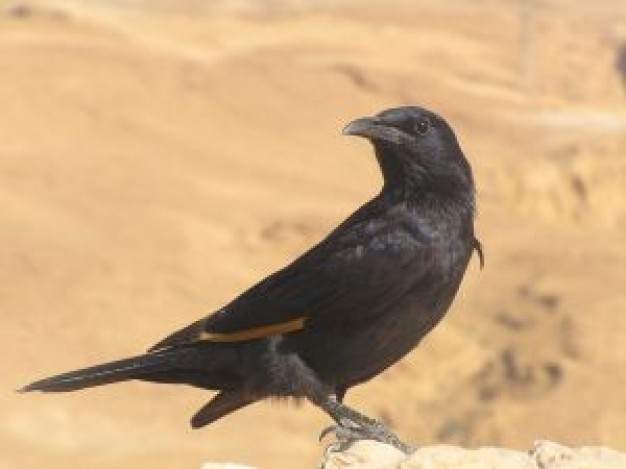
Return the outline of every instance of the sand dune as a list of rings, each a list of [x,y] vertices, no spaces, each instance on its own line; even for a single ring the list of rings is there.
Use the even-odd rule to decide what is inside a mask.
[[[482,273],[474,263],[451,316],[413,355],[380,378],[352,392],[348,401],[390,422],[411,441],[523,446],[540,437],[575,444],[626,445],[626,349],[621,345],[626,329],[624,278],[626,274],[625,91],[615,70],[615,48],[626,39],[626,14],[619,1],[606,1],[601,12],[582,2],[547,1],[527,12],[519,2],[347,2],[337,5],[267,2],[267,10],[239,1],[206,8],[199,2],[162,2],[149,8],[139,2],[50,2],[21,11],[6,5],[0,24],[0,240],[0,289],[2,374],[1,467],[198,467],[203,460],[234,460],[269,468],[313,467],[321,449],[314,440],[327,419],[306,404],[296,412],[284,405],[259,404],[205,430],[191,432],[187,418],[209,397],[198,390],[131,383],[67,396],[15,395],[9,392],[32,378],[141,351],[172,330],[211,311],[324,236],[340,220],[379,189],[379,174],[366,143],[340,137],[339,130],[348,119],[400,104],[417,103],[436,109],[452,122],[475,169],[479,190],[479,233],[486,247],[487,265]]]

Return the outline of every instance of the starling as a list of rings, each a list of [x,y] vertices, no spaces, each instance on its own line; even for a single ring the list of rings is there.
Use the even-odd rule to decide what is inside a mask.
[[[327,237],[284,268],[266,277],[217,311],[172,334],[141,355],[62,374],[31,383],[21,391],[64,392],[128,380],[164,383],[180,383],[218,392],[191,420],[192,427],[199,428],[243,407],[266,398],[304,398],[326,412],[337,424],[329,429],[344,443],[359,438],[377,439],[406,451],[410,448],[383,425],[342,403],[348,389],[376,376],[410,352],[447,312],[454,298],[474,249],[482,260],[481,246],[474,234],[475,191],[472,172],[452,130],[443,118],[424,108],[409,106],[388,109],[372,117],[359,118],[346,125],[342,133],[367,138],[373,146],[384,180],[381,191],[339,225]]]

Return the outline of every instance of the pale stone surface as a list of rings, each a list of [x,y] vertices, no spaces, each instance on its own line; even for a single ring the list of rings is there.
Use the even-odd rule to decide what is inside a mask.
[[[439,445],[419,449],[412,455],[397,465],[392,464],[386,467],[396,469],[537,469],[526,453],[500,448],[482,448],[474,450],[468,450],[451,446]]]
[[[369,440],[363,440],[355,443],[350,447],[342,451],[327,450],[325,459],[322,465],[322,469],[342,469],[346,468],[355,469],[385,469],[406,459],[406,455],[399,450],[389,445],[383,444]]]
[[[626,453],[621,452],[605,447],[589,447],[571,448],[555,443],[548,441],[538,441],[530,454],[534,462],[539,469],[626,469]]]
[[[626,454],[606,447],[588,447],[572,448],[548,441],[537,441],[529,452],[525,452],[501,448],[487,447],[471,450],[445,445],[430,446],[421,448],[409,456],[391,446],[370,440],[363,440],[355,443],[345,450],[334,450],[330,446],[319,469],[626,469]],[[206,463],[200,469],[256,469],[252,467],[227,463]]]
[[[407,457],[397,450],[387,445],[371,441],[362,441],[343,451],[328,451],[321,469],[499,469],[626,469],[626,454],[605,447],[591,447],[571,448],[548,441],[537,441],[533,449],[528,452],[517,451],[508,449],[487,447],[471,450],[445,445],[424,447]]]

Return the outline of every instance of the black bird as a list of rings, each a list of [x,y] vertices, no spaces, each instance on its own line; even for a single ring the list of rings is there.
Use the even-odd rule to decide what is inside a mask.
[[[365,437],[389,443],[406,451],[410,449],[381,424],[341,403],[348,389],[374,377],[407,354],[443,317],[455,296],[473,251],[477,250],[482,265],[482,251],[474,233],[475,190],[471,169],[450,126],[439,115],[419,107],[399,107],[350,122],[342,133],[370,139],[385,180],[381,192],[344,221],[322,241],[286,267],[265,278],[216,312],[162,339],[145,354],[44,379],[24,387],[22,391],[65,392],[131,379],[164,383],[182,383],[218,392],[190,421],[194,428],[204,426],[242,407],[269,397],[305,398],[331,416],[338,425],[332,428],[341,442]]]

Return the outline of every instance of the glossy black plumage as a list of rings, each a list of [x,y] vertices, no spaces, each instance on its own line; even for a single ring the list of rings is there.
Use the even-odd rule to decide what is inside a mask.
[[[192,418],[192,426],[203,426],[243,406],[268,397],[305,397],[331,415],[347,433],[377,438],[403,447],[402,443],[378,423],[370,420],[340,403],[348,389],[375,376],[408,353],[442,318],[453,300],[474,249],[483,257],[474,234],[474,186],[471,170],[448,123],[433,113],[417,106],[389,109],[372,118],[356,119],[344,129],[344,133],[366,137],[372,142],[385,182],[379,195],[365,204],[322,241],[291,264],[262,281],[213,314],[165,338],[144,355],[66,374],[33,383],[23,390],[64,391],[129,379],[187,384],[221,392]]]

